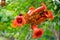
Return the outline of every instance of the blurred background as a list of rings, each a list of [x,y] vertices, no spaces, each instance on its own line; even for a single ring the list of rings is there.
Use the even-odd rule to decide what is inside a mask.
[[[2,3],[2,6],[1,4],[1,0],[0,1],[0,40],[59,40],[60,32],[60,0],[2,0],[6,2]],[[44,2],[46,4],[47,8],[53,12],[54,16],[54,20],[52,21],[48,20],[45,22],[44,22],[38,26],[41,28],[45,31],[43,36],[40,38],[33,39],[32,37],[32,33],[33,33],[32,29],[31,29],[29,24],[23,25],[23,27],[22,28],[16,27],[18,28],[12,28],[11,24],[13,19],[18,15],[21,13],[26,14],[28,12],[29,8],[29,7],[34,6],[35,8],[40,7],[42,2]],[[4,3],[5,3],[5,4],[4,5]]]

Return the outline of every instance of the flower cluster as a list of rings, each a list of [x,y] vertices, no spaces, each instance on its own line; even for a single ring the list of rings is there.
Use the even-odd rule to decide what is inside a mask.
[[[42,36],[44,32],[41,28],[37,28],[39,27],[37,26],[48,19],[53,20],[54,18],[53,13],[49,10],[47,8],[45,4],[43,3],[42,2],[42,6],[35,9],[33,6],[29,8],[29,10],[25,16],[24,16],[21,14],[15,18],[16,19],[12,21],[12,27],[15,28],[17,27],[15,26],[17,26],[21,27],[22,25],[27,24],[27,23],[31,25],[31,29],[33,30],[33,36],[31,37],[36,38],[38,38]]]

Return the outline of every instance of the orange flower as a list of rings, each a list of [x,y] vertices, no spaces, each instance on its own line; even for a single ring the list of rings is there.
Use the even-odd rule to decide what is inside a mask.
[[[26,23],[26,22],[23,16],[17,16],[15,20],[12,21],[12,27],[15,28],[17,27],[15,26],[20,26],[20,27]]]
[[[39,38],[43,35],[44,31],[40,28],[37,28],[37,25],[32,25],[32,28],[34,32],[32,38]]]
[[[44,13],[46,17],[50,19],[51,20],[55,19],[54,18],[53,13],[49,10],[45,13]]]
[[[45,10],[46,9],[47,9],[46,5],[43,3],[41,3],[42,6],[37,8],[35,11],[36,12],[41,12]]]
[[[21,27],[22,25],[26,23],[26,22],[23,16],[17,16],[15,20],[17,25]]]
[[[41,12],[47,9],[46,5],[45,5],[43,2],[41,7],[39,7],[33,11],[32,10],[31,15]]]

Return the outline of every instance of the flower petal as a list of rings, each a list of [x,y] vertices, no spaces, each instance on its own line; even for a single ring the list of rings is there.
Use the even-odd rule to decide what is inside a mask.
[[[16,28],[17,26],[17,25],[14,19],[12,22],[12,28]]]

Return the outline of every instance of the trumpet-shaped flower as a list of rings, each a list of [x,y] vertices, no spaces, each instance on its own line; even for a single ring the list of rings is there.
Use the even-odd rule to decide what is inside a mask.
[[[11,25],[15,26],[19,26],[20,27],[26,23],[26,22],[23,16],[17,16],[15,20],[11,23],[14,23]]]
[[[33,30],[33,34],[32,38],[39,38],[43,35],[44,31],[40,28],[37,28],[37,25],[32,25],[31,27]]]

